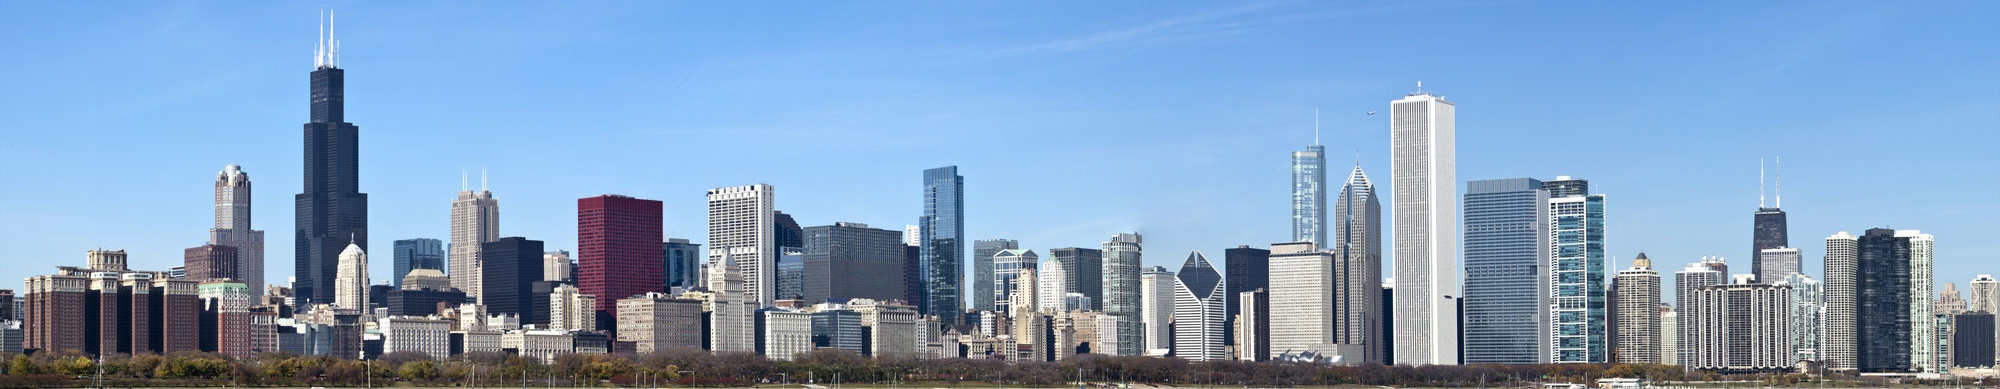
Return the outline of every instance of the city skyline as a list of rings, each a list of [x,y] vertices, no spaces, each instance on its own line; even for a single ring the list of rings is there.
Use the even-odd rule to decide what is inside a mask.
[[[692,239],[694,243],[708,244],[701,227],[706,221],[694,192],[749,182],[766,182],[786,190],[785,209],[796,210],[805,225],[825,225],[842,220],[890,226],[913,222],[920,213],[911,176],[926,168],[957,165],[967,178],[964,240],[1019,239],[1022,247],[1044,251],[1060,247],[1094,247],[1105,235],[1134,231],[1147,236],[1154,255],[1144,265],[1173,265],[1174,253],[1227,248],[1242,244],[1263,247],[1283,241],[1288,213],[1285,154],[1304,146],[1310,138],[1312,106],[1340,106],[1342,118],[1330,114],[1325,143],[1338,155],[1344,149],[1357,149],[1363,169],[1387,173],[1387,121],[1382,115],[1367,117],[1361,111],[1389,111],[1381,101],[1405,93],[1416,80],[1430,75],[1367,69],[1352,75],[1318,74],[1299,84],[1283,87],[1255,105],[1237,102],[1207,113],[1227,119],[1203,119],[1173,129],[1180,135],[1198,135],[1178,140],[1143,139],[1130,150],[1111,149],[1113,157],[1093,156],[1070,161],[1088,167],[1128,166],[1124,158],[1157,163],[1133,173],[1146,185],[1105,193],[1049,191],[1043,186],[1010,184],[1022,182],[1047,183],[1049,178],[1102,179],[1082,171],[1111,169],[1068,168],[1017,159],[984,160],[957,151],[931,153],[913,157],[869,159],[848,165],[833,161],[843,171],[868,171],[824,177],[788,174],[786,168],[760,164],[698,173],[691,166],[703,157],[623,159],[605,155],[636,150],[627,145],[573,142],[571,128],[590,135],[589,123],[566,124],[537,129],[508,125],[505,136],[467,140],[485,150],[445,150],[447,157],[406,155],[416,150],[437,151],[437,147],[409,148],[435,137],[467,135],[459,130],[439,129],[440,120],[468,120],[480,125],[494,124],[460,107],[437,113],[405,112],[394,106],[428,94],[485,101],[486,97],[448,87],[395,86],[411,77],[435,75],[429,65],[400,63],[417,60],[470,63],[472,57],[408,57],[410,49],[388,41],[411,23],[384,11],[405,6],[347,10],[343,48],[366,59],[344,59],[340,68],[355,71],[347,90],[356,96],[346,113],[360,125],[360,192],[370,194],[370,232],[387,241],[416,238],[447,239],[451,175],[475,165],[488,165],[508,197],[510,226],[505,235],[547,241],[549,250],[575,250],[575,209],[568,202],[608,192],[658,200],[666,205],[666,237]],[[171,157],[155,154],[182,148],[158,146],[157,134],[130,133],[127,139],[88,139],[120,133],[120,116],[70,120],[42,113],[78,109],[48,105],[74,101],[75,96],[55,92],[53,103],[32,101],[28,95],[50,90],[43,80],[25,80],[20,92],[0,92],[0,126],[11,140],[0,148],[0,177],[8,182],[46,182],[49,174],[81,175],[93,182],[119,182],[121,187],[142,187],[152,194],[141,199],[97,193],[55,195],[22,191],[18,185],[0,190],[0,241],[24,248],[3,258],[31,265],[0,270],[0,277],[17,280],[44,271],[47,265],[72,263],[80,251],[95,248],[131,250],[133,269],[164,269],[181,261],[181,249],[198,244],[212,220],[201,215],[212,212],[212,173],[225,165],[238,164],[262,183],[257,225],[284,225],[291,216],[272,195],[300,193],[298,134],[289,128],[302,114],[303,59],[295,55],[261,53],[263,44],[281,53],[299,52],[312,38],[304,34],[311,7],[280,7],[302,13],[300,19],[250,22],[249,15],[185,16],[223,18],[236,28],[271,27],[272,42],[243,38],[222,41],[216,45],[242,44],[244,64],[224,65],[240,78],[205,79],[206,86],[164,97],[147,106],[123,108],[140,112],[215,101],[252,107],[246,115],[170,116],[164,134],[189,134],[182,128],[207,127],[227,137],[199,150],[217,150],[194,157],[178,152]],[[1722,254],[1738,269],[1750,269],[1749,258],[1733,257],[1749,239],[1740,232],[1749,225],[1750,159],[1781,154],[1794,157],[1794,206],[1785,209],[1792,216],[1790,232],[1810,237],[1885,225],[1921,229],[1947,242],[1938,248],[1937,275],[1991,273],[1976,266],[2000,255],[2000,245],[1971,238],[1996,235],[1995,218],[1978,216],[2000,213],[1990,201],[1997,189],[1990,176],[1994,170],[1976,167],[1997,165],[1995,156],[1970,153],[1953,157],[1915,155],[1899,158],[1946,166],[1973,166],[1972,173],[1989,175],[1948,181],[1951,186],[1914,182],[1893,191],[1851,188],[1843,183],[1854,175],[1895,171],[1844,158],[1856,148],[1872,147],[1869,141],[1814,143],[1826,149],[1790,148],[1781,153],[1763,149],[1702,146],[1718,156],[1676,157],[1671,143],[1654,149],[1642,146],[1655,138],[1639,136],[1624,138],[1647,156],[1667,159],[1664,164],[1611,166],[1566,165],[1514,160],[1494,156],[1514,144],[1494,138],[1551,132],[1596,130],[1572,128],[1590,120],[1550,122],[1526,120],[1538,108],[1504,101],[1535,96],[1496,80],[1504,76],[1479,75],[1449,68],[1426,67],[1426,72],[1443,73],[1444,82],[1433,82],[1433,88],[1463,94],[1452,101],[1468,101],[1466,128],[1459,132],[1460,168],[1456,186],[1472,180],[1523,176],[1547,178],[1561,174],[1588,177],[1618,197],[1617,215],[1609,217],[1611,269],[1630,264],[1621,255],[1646,250],[1667,270],[1697,260],[1701,254]],[[704,144],[742,141],[733,135],[774,134],[812,139],[858,150],[909,152],[944,147],[970,151],[972,144],[922,136],[881,145],[843,144],[795,129],[725,131],[701,128],[741,120],[737,126],[800,125],[709,117],[650,137],[617,130],[598,134],[646,139],[660,147],[684,145],[673,140],[689,134]],[[1027,55],[1071,58],[1088,49],[1124,51],[1157,56],[1180,46],[1213,47],[1212,39],[1237,39],[1232,33],[1213,37],[1153,43],[1126,41],[1124,47],[1032,48]],[[1954,119],[1923,118],[1908,124],[1905,115],[1853,118],[1865,124],[1895,116],[1899,131],[1940,125],[1971,129],[1996,127],[1991,115],[1975,115],[1993,110],[1996,102],[1987,100],[1956,107],[1957,111],[1976,114]],[[1258,21],[1289,8],[1316,8],[1308,5],[1268,4],[1261,7],[1159,10],[1157,17],[1170,19],[1181,14],[1201,15],[1196,24],[1251,18]],[[14,74],[51,73],[50,79],[75,81],[76,72],[38,70],[68,59],[91,58],[95,53],[61,53],[55,57],[0,65]],[[1923,146],[1949,150],[1969,144],[1994,144],[1994,132],[1937,132],[1952,142],[1924,141]],[[1094,135],[1062,135],[1034,129],[1013,142],[1045,143],[1090,140],[1099,135],[1132,136],[1119,128]],[[876,121],[846,116],[836,133],[893,137],[913,135],[905,129],[866,130]],[[1004,118],[1014,110],[969,114],[960,107],[951,109],[959,119],[918,118],[906,125],[919,126],[993,121],[970,118],[989,115]],[[1148,192],[1162,188],[1186,188],[1185,179],[1215,180],[1227,177],[1228,189],[1194,189],[1152,197]],[[280,284],[293,271],[286,257],[266,255],[266,282]],[[1271,22],[1270,29],[1242,34],[1293,38],[1304,22]],[[1806,273],[1819,278],[1823,251],[1811,244],[1792,243],[1803,247]],[[1125,22],[1097,21],[1072,25],[1087,37],[1089,30],[1153,25],[1137,19]],[[583,170],[586,166],[622,164],[637,161],[670,167],[637,169],[629,173]],[[1676,181],[1690,177],[1716,181],[1704,194],[1663,193],[1686,187]],[[40,149],[67,149],[88,144],[100,145],[116,152],[61,156]],[[265,251],[269,253],[291,253],[282,245],[293,232],[273,230]],[[1103,125],[1132,113],[1096,115],[1062,125]],[[1036,154],[1045,158],[1106,149],[1100,145],[1075,150],[1064,146]],[[1827,131],[1803,125],[1789,132],[1773,131],[1771,136],[1811,137]],[[799,140],[780,139],[779,148],[797,152],[827,146],[792,143]],[[379,263],[369,269],[371,280],[399,279]],[[1169,160],[1143,156],[1165,147],[1187,152]],[[1174,104],[1141,105],[1153,99],[1135,99],[1120,109],[1163,109]],[[1919,95],[1954,90],[1929,84],[1926,93],[1898,93],[1898,100],[1913,100]],[[1748,113],[1706,106],[1702,112],[1717,112],[1712,121]],[[208,63],[182,54],[166,54],[166,62]],[[1623,117],[1593,117],[1601,123],[1641,121],[1636,115]],[[1784,119],[1806,120],[1822,125],[1840,124],[1802,114]],[[1003,119],[997,128],[983,122],[975,125],[1000,135],[1009,122]],[[1884,205],[1872,196],[1907,202],[1925,202],[1921,205]],[[168,30],[168,36],[202,36],[200,30]],[[1218,161],[1225,156],[1252,155],[1244,163]],[[77,90],[106,92],[99,84],[81,83]],[[779,155],[779,160],[801,164],[814,159]],[[1035,120],[1061,122],[1061,115],[1037,114]],[[1599,157],[1616,158],[1633,147],[1606,147],[1619,150]],[[189,64],[170,64],[166,68],[190,73]],[[696,174],[686,181],[658,179],[682,174]],[[572,23],[589,17],[577,15],[557,15]],[[1282,91],[1312,85],[1321,92]],[[814,105],[792,102],[786,109],[808,109]],[[1141,199],[1130,203],[1103,200],[1107,197]],[[732,101],[756,101],[755,96],[731,96]],[[850,106],[843,109],[874,113],[887,112]],[[1687,128],[1638,126],[1633,133],[1647,128],[1682,130]],[[620,120],[636,120],[644,116],[633,111]],[[802,120],[815,114],[799,113],[785,120]],[[1727,136],[1708,129],[1695,136]],[[1084,73],[1102,72],[1083,61]],[[1464,18],[1472,18],[1459,9],[1446,10]],[[1252,135],[1216,135],[1245,130]],[[1393,189],[1381,198],[1393,204]],[[144,61],[159,61],[162,55],[148,55]],[[1393,255],[1385,255],[1384,266],[1394,263]],[[128,96],[118,92],[108,95],[114,100]],[[59,215],[49,211],[59,209],[76,213]],[[1014,109],[1033,112],[1037,109],[1009,105]],[[48,28],[47,22],[21,22]],[[611,149],[611,153],[594,152],[593,147]],[[106,37],[68,37],[86,41]],[[1206,145],[1221,145],[1215,150],[1200,150]],[[549,149],[548,142],[569,146]],[[1967,281],[1945,278],[1937,283]],[[1124,60],[1099,58],[1109,62],[1128,63]],[[628,123],[612,127],[637,129]],[[1694,164],[1696,158],[1717,161]],[[77,170],[47,168],[82,166]],[[613,97],[603,101],[624,105]],[[1406,11],[1376,11],[1390,15]],[[12,27],[0,27],[0,31],[15,32]],[[1587,86],[1577,85],[1569,91],[1579,91]],[[521,154],[541,150],[545,155]],[[1845,131],[1861,131],[1857,124]],[[1863,100],[1881,105],[1885,100]],[[1714,229],[1714,233],[1689,229]],[[389,245],[375,245],[371,252]],[[153,39],[131,36],[124,39]]]

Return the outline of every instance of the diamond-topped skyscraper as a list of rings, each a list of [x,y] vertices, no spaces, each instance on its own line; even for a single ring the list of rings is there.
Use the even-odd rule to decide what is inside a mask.
[[[351,243],[363,251],[368,247],[367,220],[367,195],[358,191],[358,126],[344,121],[344,70],[338,67],[338,43],[329,24],[314,55],[315,68],[310,75],[310,121],[304,125],[303,191],[296,196],[295,266],[296,294],[302,303],[332,303],[335,295],[334,284],[340,253]]]

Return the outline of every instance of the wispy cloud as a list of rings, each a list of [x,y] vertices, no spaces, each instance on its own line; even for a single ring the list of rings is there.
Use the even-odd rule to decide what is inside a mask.
[[[1292,3],[1291,1],[1279,1],[1254,4],[1235,8],[1212,10],[1169,18],[1137,26],[1104,32],[1083,37],[1014,47],[1000,52],[1010,54],[1017,54],[1079,51],[1126,43],[1156,40],[1166,36],[1192,37],[1191,32],[1206,30],[1206,26],[1227,21],[1231,18],[1252,14],[1279,6]]]

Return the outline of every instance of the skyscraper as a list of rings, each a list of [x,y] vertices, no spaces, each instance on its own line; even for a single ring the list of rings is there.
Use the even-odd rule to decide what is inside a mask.
[[[664,290],[662,271],[662,202],[655,200],[640,199],[619,195],[603,195],[578,199],[577,226],[578,258],[580,267],[578,284],[585,294],[595,296],[597,315],[595,322],[601,329],[611,329],[615,324],[617,302],[627,297]]]
[[[1683,322],[1693,324],[1681,327],[1682,334],[1695,349],[1682,352],[1692,356],[1692,364],[1682,365],[1689,368],[1727,373],[1788,372],[1793,369],[1794,349],[1790,342],[1789,317],[1783,313],[1792,306],[1790,286],[1752,283],[1747,276],[1738,278],[1736,283],[1703,286],[1697,289],[1682,311]]]
[[[1117,355],[1140,355],[1142,351],[1139,332],[1140,296],[1140,283],[1142,260],[1142,237],[1136,233],[1122,233],[1113,236],[1111,240],[1103,243],[1104,274],[1103,301],[1098,303],[1105,314],[1117,316],[1116,325],[1112,330],[1116,339],[1106,339],[1107,343],[1115,342],[1117,348],[1108,352]]]
[[[1050,256],[1039,263],[1035,269],[1037,273],[1036,288],[1032,289],[1036,291],[1037,309],[1046,312],[1057,312],[1068,311],[1065,307],[1065,297],[1073,288],[1073,279],[1066,274],[1070,267],[1065,265],[1058,257]]]
[[[1065,281],[1064,293],[1079,293],[1088,298],[1093,306],[1101,306],[1104,302],[1104,269],[1103,254],[1101,250],[1086,248],[1069,247],[1050,250],[1050,256],[1062,264]]]
[[[1542,184],[1549,195],[1547,209],[1549,225],[1547,294],[1551,300],[1548,304],[1550,360],[1555,363],[1607,363],[1607,297],[1604,283],[1606,268],[1604,249],[1604,194],[1590,194],[1587,180],[1561,176]]]
[[[959,324],[961,318],[960,287],[963,277],[964,236],[963,177],[958,175],[956,165],[924,170],[924,213],[919,222],[922,238],[920,270],[924,283],[925,296],[912,296],[921,313],[939,316],[944,324]]]
[[[1312,242],[1323,245],[1326,241],[1326,203],[1325,184],[1326,180],[1324,147],[1315,143],[1303,151],[1292,152],[1292,220],[1293,242]]]
[[[367,224],[367,195],[358,191],[358,126],[344,121],[344,70],[338,67],[337,41],[329,28],[315,53],[315,69],[311,74],[311,120],[304,125],[303,191],[295,197],[295,292],[302,305],[309,303],[329,303],[335,300],[335,281],[340,253],[351,244],[365,251],[368,245]]]
[[[252,229],[252,186],[248,175],[237,165],[231,164],[218,174],[215,184],[215,225],[209,232],[209,244],[235,247],[240,267],[235,275],[230,277],[246,284],[252,298],[262,295],[264,287],[264,231]]]
[[[184,264],[186,273],[182,278],[200,282],[219,280],[239,281],[238,277],[242,276],[241,268],[243,264],[237,247],[211,244],[190,248],[184,251]]]
[[[473,192],[462,181],[462,189],[451,203],[451,239],[449,264],[452,268],[449,274],[455,287],[466,293],[469,299],[484,303],[483,282],[480,277],[484,274],[481,250],[484,243],[499,240],[499,225],[498,202],[485,187],[484,173],[482,171],[482,190]]]
[[[1685,366],[1694,366],[1696,349],[1693,326],[1700,324],[1695,321],[1693,303],[1702,287],[1727,283],[1727,265],[1721,257],[1704,257],[1700,261],[1690,264],[1675,274],[1675,302],[1680,305],[1676,312],[1677,344],[1675,348],[1679,353],[1674,364]]]
[[[1774,279],[1771,284],[1789,287],[1791,305],[1784,308],[1789,331],[1786,335],[1794,351],[1791,363],[1802,361],[1820,361],[1819,352],[1822,323],[1821,315],[1823,287],[1822,283],[1803,274],[1791,273],[1782,278]]]
[[[699,284],[699,268],[705,256],[700,249],[700,245],[690,243],[689,239],[677,238],[669,238],[661,244],[664,256],[664,266],[665,286],[671,288],[675,287],[692,288]]]
[[[1464,298],[1466,302],[1465,363],[1535,364],[1548,362],[1548,294],[1544,288],[1548,250],[1548,192],[1542,188],[1542,181],[1531,178],[1468,181],[1464,202],[1464,248],[1465,265]]]
[[[1935,316],[1932,310],[1931,298],[1934,294],[1933,255],[1934,238],[1917,230],[1895,230],[1895,238],[1908,242],[1909,278],[1908,282],[1910,289],[1907,294],[1910,298],[1906,304],[1908,316],[1912,319],[1910,344],[1911,368],[1921,373],[1941,373],[1945,371],[1938,357],[1938,326],[1934,324]]]
[[[559,250],[553,250],[542,253],[541,270],[539,280],[560,282],[574,285],[575,281],[569,277],[575,273],[569,251]]]
[[[479,244],[484,246],[478,251],[482,257],[477,260],[483,265],[478,268],[483,274],[478,278],[483,284],[479,286],[485,295],[482,303],[490,314],[513,314],[518,316],[521,323],[548,323],[547,315],[550,307],[546,304],[538,306],[533,303],[539,296],[545,303],[547,296],[534,293],[531,284],[543,279],[544,242],[520,237],[507,237]]]
[[[1802,254],[1799,249],[1788,247],[1779,247],[1759,251],[1753,271],[1759,283],[1774,283],[1785,279],[1792,274],[1801,274],[1803,270],[1801,266]]]
[[[1370,361],[1382,362],[1387,348],[1386,340],[1380,337],[1381,317],[1376,314],[1381,308],[1381,295],[1379,285],[1381,278],[1381,207],[1373,185],[1357,162],[1356,166],[1342,186],[1334,207],[1333,231],[1335,235],[1331,244],[1321,246],[1333,250],[1337,258],[1335,283],[1342,286],[1335,292],[1336,325],[1334,337],[1338,343],[1364,345],[1364,358]]]
[[[901,231],[872,228],[862,223],[837,222],[833,225],[803,228],[804,244],[802,259],[804,267],[803,294],[807,302],[842,301],[857,298],[881,300],[902,300],[906,290],[902,273],[904,246],[900,240]]]
[[[350,243],[338,256],[338,266],[334,288],[335,294],[333,304],[341,309],[364,310],[368,309],[366,296],[370,283],[368,279],[366,252],[356,243]]]
[[[750,352],[755,350],[754,333],[754,312],[758,305],[753,299],[755,295],[745,288],[746,283],[742,276],[750,273],[742,271],[733,256],[725,255],[710,264],[706,278],[708,282],[709,296],[705,306],[709,312],[709,350],[715,352]]]
[[[1759,282],[1768,283],[1775,282],[1776,278],[1783,278],[1785,273],[1765,271],[1764,250],[1789,247],[1787,220],[1786,213],[1780,209],[1782,202],[1781,191],[1775,193],[1776,202],[1770,207],[1765,207],[1763,201],[1762,168],[1760,160],[1760,202],[1758,210],[1753,214],[1753,230],[1752,271],[1758,278]],[[1764,279],[1767,273],[1775,276],[1770,280]],[[1793,273],[1799,270],[1794,262]],[[1781,175],[1778,188],[1781,188]],[[1798,259],[1793,257],[1793,261]]]
[[[1174,340],[1175,355],[1179,358],[1196,361],[1212,361],[1225,359],[1224,328],[1226,281],[1198,251],[1193,251],[1175,277]]]
[[[1929,327],[1929,289],[1913,296],[1918,287],[1914,275],[1929,272],[1920,270],[1913,237],[1889,229],[1870,229],[1858,238],[1842,233],[1829,237],[1827,255],[1828,347],[1829,361],[1842,362],[1845,347],[1851,347],[1853,366],[1840,366],[1864,372],[1907,372],[1919,368],[1917,349],[1931,349],[1920,340],[1919,327]]]
[[[1826,368],[1834,370],[1857,370],[1859,361],[1857,331],[1859,307],[1858,301],[1859,273],[1859,239],[1844,230],[1826,238],[1826,248],[1824,260],[1825,294],[1824,346],[1821,351]]]
[[[1270,264],[1270,250],[1251,247],[1247,245],[1239,245],[1238,247],[1225,250],[1225,265],[1226,289],[1223,297],[1225,317],[1222,328],[1225,345],[1233,345],[1236,337],[1234,332],[1235,322],[1235,313],[1240,312],[1240,306],[1237,300],[1242,293],[1262,289],[1269,290]]]
[[[1661,326],[1660,307],[1661,293],[1659,273],[1652,269],[1644,253],[1640,253],[1634,260],[1631,268],[1618,272],[1615,279],[1617,312],[1615,348],[1613,354],[1616,363],[1631,364],[1660,364]]]
[[[709,240],[708,263],[717,263],[723,256],[729,256],[742,271],[745,290],[752,295],[754,306],[768,306],[777,299],[776,280],[777,243],[774,188],[767,184],[750,185],[712,189],[708,191]]]
[[[1397,315],[1394,323],[1396,364],[1456,364],[1458,337],[1456,304],[1452,295],[1458,287],[1458,255],[1455,159],[1455,104],[1420,90],[1391,103],[1392,175],[1394,188],[1393,243],[1397,289],[1394,295]]]
[[[1033,270],[1039,267],[1040,260],[1038,255],[1031,250],[1010,249],[999,252],[994,256],[995,266],[994,288],[1000,295],[995,296],[997,305],[989,309],[1000,312],[1011,312],[1013,296],[1019,291],[1018,283],[1022,282],[1022,270]]]
[[[1322,346],[1336,343],[1334,326],[1338,324],[1335,309],[1335,289],[1346,287],[1336,275],[1335,255],[1321,250],[1311,241],[1273,244],[1269,257],[1268,288],[1259,288],[1267,291],[1269,316],[1266,320],[1269,328],[1267,350],[1259,350],[1250,345],[1238,343],[1239,353],[1267,351],[1274,354],[1295,353],[1306,351],[1332,352]],[[1256,323],[1238,323],[1244,328],[1254,328]],[[1242,295],[1251,295],[1256,293],[1247,292]]]
[[[1152,266],[1143,270],[1141,276],[1141,303],[1140,324],[1142,328],[1141,337],[1144,344],[1144,356],[1165,356],[1171,348],[1173,342],[1170,323],[1175,313],[1175,274],[1161,266]]]
[[[1019,249],[1018,241],[1009,239],[975,240],[973,248],[973,278],[970,310],[990,310],[1003,311],[995,302],[1004,299],[1007,289],[996,289],[995,277],[996,271],[993,256],[1004,250]],[[905,231],[905,241],[910,240],[911,233]]]
[[[445,270],[445,254],[442,243],[439,239],[415,238],[394,241],[392,249],[393,270],[391,275],[393,284],[399,288],[403,286],[403,278],[407,276],[412,269],[428,269]]]

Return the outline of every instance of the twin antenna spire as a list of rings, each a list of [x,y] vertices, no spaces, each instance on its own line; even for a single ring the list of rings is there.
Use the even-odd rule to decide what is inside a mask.
[[[1773,208],[1781,208],[1782,200],[1781,194],[1782,182],[1782,166],[1781,157],[1775,157],[1776,167],[1773,198],[1774,199]],[[1764,169],[1763,161],[1760,157],[1760,200],[1759,207],[1763,208],[1765,204],[1764,188],[1763,181]]]
[[[314,54],[315,69],[338,68],[338,54],[339,42],[333,35],[333,15],[331,11],[324,11],[322,15],[319,36]]]
[[[469,191],[469,185],[468,174],[466,171],[462,171],[461,178],[461,191]],[[482,182],[481,191],[488,191],[487,180],[487,172],[486,168],[482,166]]]

